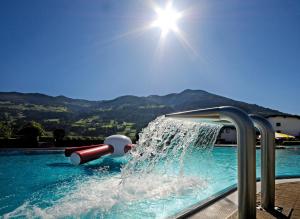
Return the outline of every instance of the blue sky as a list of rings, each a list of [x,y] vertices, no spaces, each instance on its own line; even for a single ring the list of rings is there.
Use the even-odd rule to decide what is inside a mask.
[[[300,0],[253,0],[249,1],[233,0],[174,0],[173,5],[178,11],[185,10],[185,15],[178,21],[178,26],[184,34],[194,51],[185,47],[173,33],[168,34],[163,44],[159,48],[160,31],[157,27],[141,31],[137,30],[151,23],[156,15],[148,0],[143,0],[25,0],[0,0],[0,91],[38,92],[56,96],[61,95],[92,100],[109,99],[122,95],[131,94],[141,96],[156,94],[162,95],[173,92],[179,92],[185,89],[200,89],[239,100],[257,104],[291,113],[300,114],[300,103],[299,99],[300,85]],[[155,1],[159,5],[164,6],[164,1]]]

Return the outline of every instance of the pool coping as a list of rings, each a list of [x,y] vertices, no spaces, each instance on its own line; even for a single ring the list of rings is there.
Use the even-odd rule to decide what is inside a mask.
[[[235,192],[237,192],[237,184],[234,184],[222,190],[203,200],[194,204],[175,214],[171,216],[170,216],[166,218],[173,219],[181,219],[185,218],[190,217],[196,214],[210,206],[227,197],[231,195]],[[300,174],[298,175],[282,175],[276,176],[276,181],[279,180],[299,179],[300,181]],[[260,178],[257,178],[255,182],[260,183]]]

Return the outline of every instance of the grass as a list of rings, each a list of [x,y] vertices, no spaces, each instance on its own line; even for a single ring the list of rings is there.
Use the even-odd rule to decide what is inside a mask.
[[[137,108],[142,109],[148,109],[163,108],[167,106],[164,105],[147,105],[143,106],[140,106]]]
[[[102,112],[107,112],[112,111],[112,108],[99,108],[95,111]]]
[[[54,119],[45,119],[44,122],[47,123],[55,123],[59,124],[60,123],[60,119],[56,118]]]
[[[91,116],[93,117],[84,118],[86,119],[81,119],[75,122],[72,126],[88,126],[90,124],[99,120],[99,116]]]
[[[67,108],[62,106],[50,106],[31,104],[18,104],[12,103],[8,101],[0,101],[0,108],[17,110],[24,111],[31,110],[35,111],[48,112],[68,112]]]

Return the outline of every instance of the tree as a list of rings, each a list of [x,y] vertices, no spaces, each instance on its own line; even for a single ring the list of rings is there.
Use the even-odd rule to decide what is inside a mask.
[[[53,137],[56,143],[57,142],[63,140],[63,139],[65,135],[65,130],[63,129],[55,129],[53,132]]]
[[[45,134],[45,132],[41,124],[40,124],[36,122],[32,121],[24,125],[18,133],[18,134],[27,139],[29,139],[34,140],[32,139],[38,140],[39,137]]]
[[[8,124],[4,122],[0,122],[0,137],[6,138],[10,138],[12,135],[12,128]]]

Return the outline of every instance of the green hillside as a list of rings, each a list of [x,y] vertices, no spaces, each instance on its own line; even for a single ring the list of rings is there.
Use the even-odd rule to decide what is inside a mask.
[[[178,111],[227,105],[239,107],[249,113],[257,113],[262,115],[279,114],[284,114],[276,110],[266,108],[253,104],[237,101],[200,90],[186,90],[182,92],[170,94],[163,96],[153,95],[145,97],[129,96],[122,96],[112,100],[100,101],[92,101],[68,98],[63,96],[54,97],[42,94],[34,93],[0,92],[0,118],[2,125],[8,126],[12,131],[12,135],[15,135],[22,126],[30,121],[35,121],[41,124],[46,131],[46,135],[50,135],[54,129],[61,128],[66,130],[67,135],[72,136],[80,136],[103,137],[111,134],[120,133],[134,137],[139,130],[144,127],[152,120],[158,116],[168,113]]]

